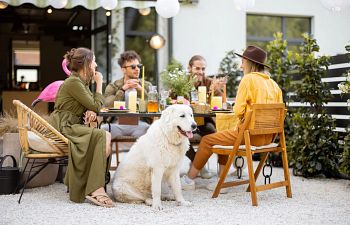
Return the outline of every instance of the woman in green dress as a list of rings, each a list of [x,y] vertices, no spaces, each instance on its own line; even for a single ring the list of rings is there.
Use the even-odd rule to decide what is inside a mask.
[[[66,53],[64,57],[69,62],[69,67],[72,72],[71,76],[64,81],[57,94],[54,110],[50,117],[50,123],[66,137],[69,139],[69,160],[64,182],[68,186],[69,192],[69,196],[71,201],[80,203],[87,199],[97,205],[108,207],[112,207],[113,203],[104,190],[105,180],[105,175],[107,164],[107,158],[110,154],[111,150],[111,138],[110,133],[100,129],[89,127],[83,124],[96,120],[96,114],[100,109],[104,102],[102,94],[102,74],[95,70],[97,66],[94,54],[91,50],[84,48],[73,49]],[[93,79],[96,83],[96,92],[92,93],[89,88],[89,85]]]

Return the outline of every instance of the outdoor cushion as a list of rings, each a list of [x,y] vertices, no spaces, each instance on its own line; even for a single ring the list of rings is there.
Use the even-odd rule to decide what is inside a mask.
[[[278,146],[278,144],[276,143],[269,143],[271,144],[260,146],[251,146],[251,150],[255,150],[269,148],[273,148]],[[233,149],[233,146],[226,146],[218,145],[214,145],[213,148],[226,149]],[[240,149],[242,150],[245,149],[245,145],[240,145],[239,148]]]
[[[58,152],[53,148],[44,140],[39,136],[33,132],[32,131],[28,131],[28,139],[29,147],[34,150],[36,151],[48,153],[54,152]]]

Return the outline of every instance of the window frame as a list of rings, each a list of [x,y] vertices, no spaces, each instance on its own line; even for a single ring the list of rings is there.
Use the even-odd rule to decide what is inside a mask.
[[[247,13],[246,26],[246,42],[266,42],[266,43],[274,40],[274,36],[268,37],[261,37],[249,35],[248,34],[247,29],[248,31],[248,26],[247,22],[248,20],[248,16],[259,16],[276,17],[281,19],[281,30],[283,39],[287,41],[287,47],[290,45],[300,45],[304,42],[302,37],[298,38],[285,38],[285,36],[287,29],[286,19],[289,18],[299,18],[308,19],[308,24],[309,28],[308,32],[310,36],[311,35],[312,29],[312,17],[308,16],[293,16],[277,15],[263,14],[253,13],[249,13],[248,15]]]

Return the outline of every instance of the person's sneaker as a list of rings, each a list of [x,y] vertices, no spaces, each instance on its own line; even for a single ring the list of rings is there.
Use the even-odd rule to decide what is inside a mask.
[[[187,175],[184,175],[180,178],[181,184],[182,189],[187,191],[188,190],[195,190],[195,184],[194,180],[190,179]]]
[[[217,185],[217,182],[213,182],[209,183],[206,187],[208,190],[213,191],[214,191]],[[221,188],[220,190],[220,194],[224,194],[228,193],[228,189],[226,188]]]
[[[209,171],[204,167],[200,170],[200,174],[201,178],[205,179],[209,179],[213,177],[214,175],[215,177],[215,173],[213,173]]]

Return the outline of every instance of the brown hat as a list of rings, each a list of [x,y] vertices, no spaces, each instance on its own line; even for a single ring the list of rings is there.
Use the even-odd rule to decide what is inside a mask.
[[[265,63],[267,56],[267,52],[262,49],[256,46],[248,46],[244,52],[243,55],[236,53],[235,54],[246,59],[256,63],[259,64],[260,64],[269,68],[271,68],[270,66],[265,64]]]

